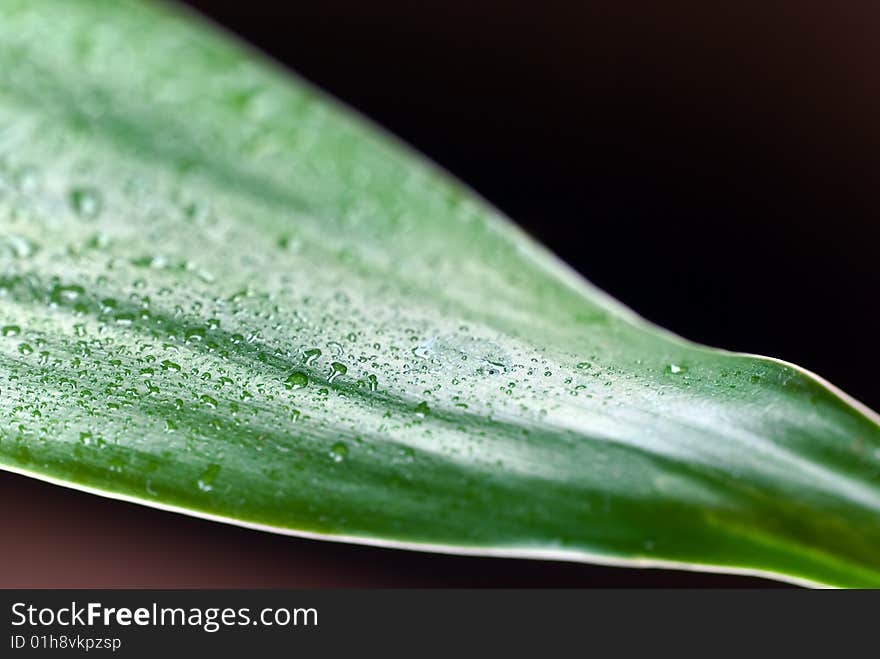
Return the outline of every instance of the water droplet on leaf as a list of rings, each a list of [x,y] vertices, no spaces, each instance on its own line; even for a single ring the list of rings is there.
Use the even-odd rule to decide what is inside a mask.
[[[92,220],[97,218],[101,213],[103,202],[100,192],[96,189],[92,187],[80,187],[72,189],[69,195],[69,201],[72,208],[76,215],[83,219]]]
[[[331,456],[334,462],[340,462],[346,458],[348,454],[348,449],[346,445],[341,442],[336,442],[331,448]]]
[[[305,373],[299,372],[294,372],[288,376],[285,382],[285,386],[289,389],[298,389],[306,387],[308,384],[308,377]]]
[[[206,468],[197,481],[198,489],[204,492],[209,492],[213,490],[216,478],[221,468],[219,464],[213,463]]]
[[[332,362],[331,367],[331,372],[328,381],[332,383],[338,376],[347,374],[347,367],[343,364],[339,362]]]

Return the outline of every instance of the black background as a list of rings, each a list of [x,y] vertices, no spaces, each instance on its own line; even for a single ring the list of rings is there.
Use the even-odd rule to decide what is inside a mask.
[[[686,337],[725,348],[774,355],[815,370],[874,408],[880,408],[875,343],[880,334],[877,200],[880,94],[878,70],[880,9],[875,3],[825,3],[802,0],[721,3],[669,0],[516,3],[497,0],[403,0],[295,2],[202,0],[191,3],[334,95],[368,115],[456,174],[593,281],[646,317]],[[0,499],[20,502],[8,512],[3,584],[24,586],[307,587],[336,586],[727,586],[771,584],[745,578],[520,561],[434,556],[297,540],[231,528],[54,488],[16,476],[1,475]]]

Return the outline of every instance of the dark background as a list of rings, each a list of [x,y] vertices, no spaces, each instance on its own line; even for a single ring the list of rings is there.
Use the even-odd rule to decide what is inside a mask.
[[[747,1],[735,2],[601,0],[521,3],[496,0],[328,0],[305,2],[199,0],[190,3],[398,135],[461,178],[598,285],[651,320],[689,338],[725,348],[778,356],[814,370],[874,408],[880,408],[875,344],[880,334],[877,200],[880,144],[880,7],[870,2]],[[717,586],[765,583],[743,578],[533,562],[432,556],[310,542],[249,532],[72,493],[14,476],[0,476],[0,500],[22,500],[20,530],[5,540],[4,556],[20,568],[8,585],[99,586],[469,586]],[[128,558],[108,568],[107,554]]]

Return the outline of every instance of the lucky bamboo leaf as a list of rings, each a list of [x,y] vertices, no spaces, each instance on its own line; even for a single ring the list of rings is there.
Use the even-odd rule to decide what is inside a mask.
[[[847,586],[880,586],[880,428],[877,416],[820,379],[787,363],[701,347],[655,328],[595,289],[460,184],[388,136],[240,44],[175,7],[117,0],[0,0],[0,461],[2,468],[99,494],[276,532],[427,550],[759,573],[799,582]]]

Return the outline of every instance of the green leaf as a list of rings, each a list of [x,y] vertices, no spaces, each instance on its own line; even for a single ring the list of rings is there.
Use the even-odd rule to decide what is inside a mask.
[[[816,377],[784,362],[703,348],[655,328],[586,283],[472,193],[395,141],[236,42],[173,8],[112,0],[2,0],[0,15],[0,461],[5,469],[122,499],[277,532],[425,550],[758,573],[798,582],[850,586],[880,586],[880,427],[877,416]],[[584,245],[585,249],[626,249],[625,245]]]

